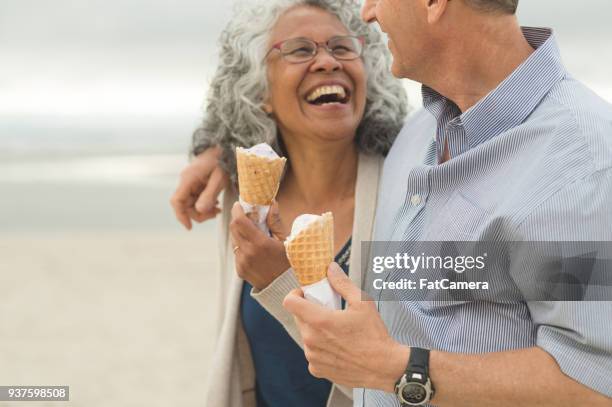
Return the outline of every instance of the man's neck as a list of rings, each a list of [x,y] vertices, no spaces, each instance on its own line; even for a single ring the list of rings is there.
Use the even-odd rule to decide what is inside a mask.
[[[435,64],[440,68],[424,82],[428,86],[455,103],[462,112],[466,111],[493,90],[525,61],[534,51],[525,38],[514,16],[500,17],[496,22],[475,22],[471,25],[466,25],[470,28],[461,31],[460,40],[454,40],[438,55],[439,61]]]

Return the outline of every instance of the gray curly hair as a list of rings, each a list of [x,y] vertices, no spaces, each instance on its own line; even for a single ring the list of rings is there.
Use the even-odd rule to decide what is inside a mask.
[[[212,145],[219,145],[222,149],[220,164],[229,173],[232,180],[236,182],[235,146],[248,147],[264,142],[270,144],[279,154],[283,154],[275,121],[264,112],[263,105],[268,89],[266,65],[262,63],[267,49],[270,31],[280,16],[289,9],[301,5],[318,7],[338,17],[353,35],[366,35],[367,43],[362,56],[367,74],[367,96],[364,117],[358,128],[355,140],[359,151],[371,154],[386,154],[399,131],[408,112],[407,96],[399,80],[390,75],[390,58],[380,32],[360,19],[359,6],[354,0],[263,0],[256,3],[252,2],[236,5],[235,16],[225,28],[219,39],[220,50],[219,64],[210,87],[203,122],[193,135],[192,155],[197,155]]]

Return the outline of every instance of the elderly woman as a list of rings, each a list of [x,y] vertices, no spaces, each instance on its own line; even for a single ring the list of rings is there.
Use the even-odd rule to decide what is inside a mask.
[[[212,146],[220,146],[220,163],[233,181],[223,197],[221,244],[222,324],[209,381],[208,406],[277,406],[306,407],[351,405],[351,391],[312,376],[300,345],[300,337],[292,318],[282,307],[282,298],[299,284],[287,261],[282,241],[294,219],[300,214],[330,211],[334,214],[336,260],[355,282],[360,282],[359,251],[360,241],[370,239],[382,161],[407,113],[405,93],[399,82],[389,75],[389,60],[380,34],[360,20],[356,3],[339,0],[266,0],[241,9],[221,35],[220,65],[212,82],[204,122],[194,136],[194,155]],[[265,141],[288,159],[287,169],[268,220],[273,236],[265,236],[237,206],[235,146],[248,147]]]

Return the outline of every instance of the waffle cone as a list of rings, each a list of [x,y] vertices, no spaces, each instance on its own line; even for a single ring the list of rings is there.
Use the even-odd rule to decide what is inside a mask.
[[[291,240],[285,242],[287,257],[301,285],[304,286],[316,283],[326,278],[327,272],[329,265],[333,260],[334,235],[333,230],[333,216],[331,211],[323,214],[319,220],[312,223]]]
[[[272,201],[277,193],[286,160],[284,157],[275,159],[261,156],[247,152],[239,146],[236,150],[239,190],[240,196],[243,201],[253,205],[271,205]]]

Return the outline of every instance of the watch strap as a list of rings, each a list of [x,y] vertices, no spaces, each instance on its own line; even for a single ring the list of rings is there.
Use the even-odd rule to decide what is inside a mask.
[[[429,359],[430,351],[427,349],[412,347],[410,351],[410,355],[407,369],[406,373],[411,381],[418,381],[422,383],[425,383],[429,377],[428,367],[429,365]],[[414,375],[415,372],[417,375]],[[416,376],[420,375],[420,377]]]

